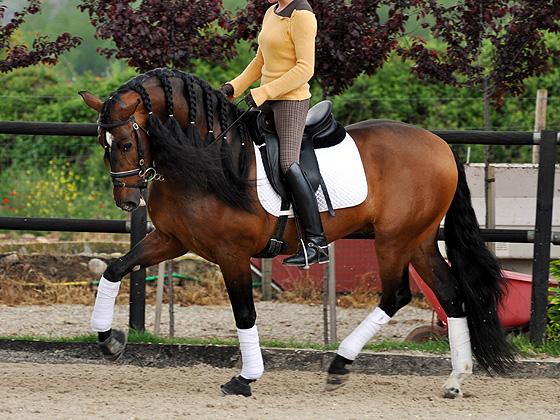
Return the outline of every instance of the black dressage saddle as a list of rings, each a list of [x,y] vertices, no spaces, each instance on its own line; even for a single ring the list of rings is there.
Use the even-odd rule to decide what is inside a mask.
[[[285,227],[287,222],[291,199],[289,192],[285,185],[279,161],[279,141],[274,122],[272,111],[264,105],[263,109],[249,112],[245,121],[247,127],[254,142],[260,151],[266,174],[273,188],[281,196],[281,212],[277,222],[276,230],[266,247],[253,257],[264,258],[272,258],[287,250],[288,244],[283,237]],[[329,212],[334,217],[334,210],[325,184],[319,170],[315,149],[330,147],[342,142],[346,135],[346,131],[334,118],[332,114],[332,103],[328,101],[322,101],[314,106],[308,111],[300,156],[300,165],[315,192],[321,186]]]
[[[329,208],[329,212],[334,216],[334,211],[331,206],[326,188],[319,170],[315,149],[331,147],[342,142],[346,135],[346,131],[334,118],[332,114],[332,103],[326,100],[316,104],[308,111],[300,156],[300,165],[315,192],[321,186]],[[267,176],[273,188],[283,200],[290,201],[290,197],[284,182],[279,160],[279,141],[274,122],[272,111],[265,108],[249,113],[246,122],[254,142],[259,149]]]

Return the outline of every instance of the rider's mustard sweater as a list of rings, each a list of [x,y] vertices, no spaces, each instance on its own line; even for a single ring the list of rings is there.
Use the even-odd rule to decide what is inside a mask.
[[[229,83],[234,87],[234,97],[238,97],[257,80],[261,79],[261,86],[251,90],[252,97],[258,106],[268,100],[302,100],[311,97],[308,82],[314,74],[315,54],[315,39],[317,31],[317,24],[315,16],[310,10],[294,10],[290,17],[283,17],[275,13],[276,4],[267,10],[264,17],[261,31],[258,37],[258,49],[255,57],[241,74]]]

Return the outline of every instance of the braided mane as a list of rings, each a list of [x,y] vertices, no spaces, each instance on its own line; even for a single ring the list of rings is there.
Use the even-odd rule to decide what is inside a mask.
[[[216,139],[213,127],[216,119],[222,133],[243,111],[233,104],[220,92],[215,90],[206,82],[188,73],[164,68],[153,70],[135,77],[124,84],[105,101],[100,112],[100,123],[110,123],[110,112],[119,100],[122,93],[133,91],[139,95],[148,114],[148,127],[151,149],[155,166],[168,182],[172,182],[185,190],[213,194],[231,207],[250,211],[254,210],[251,195],[252,183],[248,180],[249,162],[252,141],[248,138],[248,132],[242,120],[230,132],[231,142],[224,138]],[[144,85],[147,80],[154,78],[158,79],[165,98],[165,116],[159,117],[155,114],[151,97]],[[175,108],[172,79],[178,79],[182,81],[183,88],[181,92],[188,106],[188,121],[178,122],[174,114]],[[206,134],[204,138],[195,123],[200,111],[206,126]]]

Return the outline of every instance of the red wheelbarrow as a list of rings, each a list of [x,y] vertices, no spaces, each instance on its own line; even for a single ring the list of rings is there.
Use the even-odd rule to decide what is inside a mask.
[[[504,329],[511,331],[527,329],[529,325],[531,310],[531,276],[525,274],[504,270],[503,275],[507,282],[507,288],[506,293],[502,302],[498,309],[498,315],[501,324]],[[447,337],[447,317],[445,312],[439,303],[435,295],[411,265],[409,271],[412,279],[422,291],[438,317],[438,322],[428,325],[419,327],[415,329],[407,336],[406,340],[421,342],[433,337]],[[558,283],[550,279],[549,284],[552,288]]]

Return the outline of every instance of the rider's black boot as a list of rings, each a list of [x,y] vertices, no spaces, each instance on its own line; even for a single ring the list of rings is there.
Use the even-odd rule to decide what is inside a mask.
[[[329,262],[328,249],[322,226],[315,194],[310,184],[298,163],[293,163],[288,169],[285,175],[286,181],[292,195],[294,208],[303,227],[304,235],[303,245],[295,255],[284,259],[283,264],[296,267],[307,268],[312,264],[318,263],[320,264]]]

